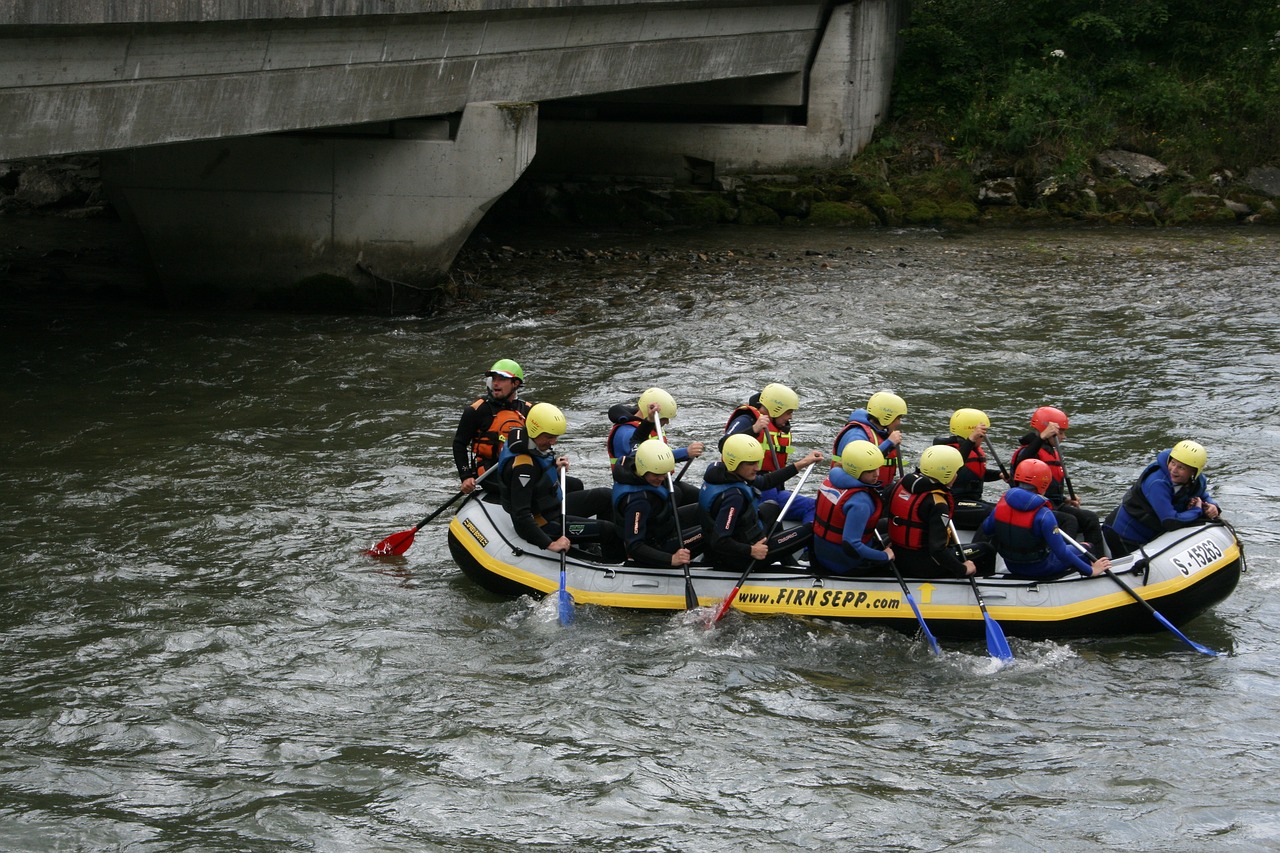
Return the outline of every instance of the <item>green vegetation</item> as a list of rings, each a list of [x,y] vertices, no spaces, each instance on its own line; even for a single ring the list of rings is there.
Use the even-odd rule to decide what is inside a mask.
[[[1154,157],[1177,169],[1200,175],[1221,168],[1237,170],[1274,161],[1280,136],[1280,4],[1255,0],[915,0],[897,66],[889,131],[909,129],[934,135],[960,162],[972,163],[987,155],[1012,160],[1041,172],[1046,163],[1065,175],[1082,171],[1096,152],[1114,146]]]

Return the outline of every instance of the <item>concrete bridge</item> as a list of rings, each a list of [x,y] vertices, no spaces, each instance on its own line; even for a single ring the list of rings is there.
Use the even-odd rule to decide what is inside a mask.
[[[249,300],[266,290],[337,281],[371,294],[390,280],[423,287],[439,280],[484,212],[530,167],[559,174],[698,175],[840,165],[865,145],[886,106],[904,0],[396,0],[0,0],[0,160],[101,151],[105,189],[119,210],[141,230],[159,281],[172,301]]]

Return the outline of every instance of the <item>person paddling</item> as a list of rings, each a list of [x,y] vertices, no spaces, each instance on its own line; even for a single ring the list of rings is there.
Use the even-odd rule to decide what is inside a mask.
[[[641,394],[635,406],[625,403],[615,405],[609,410],[608,415],[613,424],[606,441],[611,467],[615,468],[625,459],[635,453],[637,447],[651,437],[659,437],[665,441],[667,435],[654,423],[658,418],[663,427],[676,417],[678,407],[673,397],[663,389],[654,387],[646,390]],[[703,442],[695,441],[685,447],[673,448],[674,459],[677,464],[700,457],[704,449]],[[680,505],[693,504],[697,498],[697,486],[682,482],[677,484],[677,499]]]
[[[889,536],[895,555],[895,562],[905,576],[917,578],[952,577],[961,579],[979,574],[988,574],[994,567],[994,549],[987,543],[971,544],[963,548],[954,540],[951,519],[955,503],[948,488],[964,463],[959,451],[952,447],[933,445],[922,453],[916,470],[906,475],[896,486],[888,502]]]
[[[790,388],[778,383],[771,383],[732,412],[726,424],[720,447],[722,451],[730,437],[737,435],[750,436],[762,446],[763,456],[760,465],[760,474],[770,474],[786,468],[791,444],[791,430],[794,414],[799,407],[798,395]],[[786,519],[812,523],[815,499],[797,494],[791,502]],[[778,485],[762,488],[762,499],[775,501],[780,505],[786,505],[792,494],[782,489],[780,480]]]
[[[907,405],[901,396],[883,389],[871,395],[866,406],[852,411],[847,422],[837,434],[833,444],[833,458],[839,459],[848,442],[861,439],[877,445],[885,459],[878,478],[883,496],[887,497],[891,491],[901,466],[900,449],[902,438],[902,422],[907,413]]]
[[[558,469],[567,469],[569,464],[567,457],[555,457],[553,449],[558,440],[567,430],[567,420],[560,409],[548,403],[538,403],[530,408],[524,428],[513,431],[499,458],[496,475],[500,483],[501,505],[511,517],[516,534],[533,546],[555,552],[566,552],[571,546],[581,543],[599,543],[605,562],[621,562],[626,558],[620,537],[612,521],[589,517],[601,506],[608,508],[611,504],[609,488],[589,489],[562,494]]]
[[[839,575],[874,574],[888,574],[894,555],[891,547],[878,548],[872,543],[881,541],[877,534],[877,526],[883,512],[883,499],[878,488],[878,478],[885,459],[881,451],[871,442],[859,439],[848,443],[843,450],[839,466],[833,465],[819,490],[816,502],[813,543],[810,548],[816,568]]]
[[[614,469],[614,485],[612,491],[615,523],[624,541],[628,557],[637,564],[660,567],[680,567],[686,565],[701,552],[702,533],[698,526],[697,505],[681,506],[678,518],[667,485],[667,477],[676,467],[675,455],[665,443],[656,439],[650,439],[643,442]]]
[[[954,522],[960,530],[976,530],[996,505],[983,499],[984,484],[1004,478],[1000,471],[989,467],[983,445],[991,423],[988,416],[980,410],[972,408],[960,408],[953,413],[949,421],[950,435],[934,439],[934,444],[954,447],[960,452],[964,462],[951,489],[956,505]]]
[[[801,460],[774,471],[761,473],[765,452],[760,443],[750,435],[736,434],[726,438],[721,451],[721,460],[708,467],[699,496],[699,516],[706,544],[706,553],[713,567],[720,570],[741,571],[753,562],[784,558],[808,544],[812,529],[807,525],[786,529],[767,539],[765,533],[775,525],[782,508],[776,501],[762,499],[762,493],[776,489],[799,471],[822,460],[823,453],[814,450]]]
[[[1038,580],[1054,579],[1075,571],[1087,577],[1103,574],[1111,566],[1109,558],[1102,557],[1088,564],[1061,534],[1049,500],[1043,495],[1052,481],[1051,468],[1040,459],[1026,459],[1014,470],[1014,486],[1004,493],[987,518],[982,522],[981,529],[1003,559],[1007,572],[1016,577]]]
[[[1101,525],[1096,513],[1082,507],[1067,479],[1060,448],[1065,441],[1069,423],[1066,413],[1056,407],[1042,406],[1033,411],[1030,421],[1031,431],[1021,437],[1019,446],[1012,455],[1010,466],[1014,472],[1025,459],[1038,458],[1049,466],[1053,478],[1045,493],[1063,530],[1074,538],[1083,539],[1086,546],[1101,550],[1103,546]],[[1064,493],[1064,481],[1069,488]]]

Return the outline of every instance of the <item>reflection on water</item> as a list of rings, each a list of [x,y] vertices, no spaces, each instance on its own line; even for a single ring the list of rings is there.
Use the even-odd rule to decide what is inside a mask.
[[[1262,849],[1277,836],[1277,677],[1277,499],[1280,233],[1232,231],[987,232],[948,238],[932,232],[721,231],[643,237],[584,237],[589,253],[552,253],[546,236],[502,235],[513,252],[475,282],[476,306],[429,319],[180,314],[133,307],[9,303],[4,319],[4,452],[0,473],[0,849],[236,850],[835,849]],[[672,440],[714,439],[733,405],[772,380],[799,392],[798,446],[825,449],[850,410],[884,386],[907,399],[906,453],[919,454],[961,405],[983,408],[1005,459],[1037,404],[1059,405],[1072,416],[1067,462],[1084,503],[1105,512],[1153,454],[1184,435],[1209,447],[1211,484],[1247,543],[1251,570],[1233,597],[1185,631],[1231,658],[1195,656],[1166,632],[1121,639],[1013,643],[1016,665],[997,671],[980,644],[949,644],[938,661],[919,639],[809,620],[729,618],[711,633],[674,616],[581,609],[571,629],[558,626],[552,603],[497,600],[461,579],[446,553],[443,519],[423,529],[401,565],[370,564],[363,548],[418,521],[456,491],[449,446],[461,407],[481,390],[480,373],[499,356],[522,362],[529,396],[566,409],[573,471],[593,486],[607,482],[606,409],[656,383],[680,402]]]

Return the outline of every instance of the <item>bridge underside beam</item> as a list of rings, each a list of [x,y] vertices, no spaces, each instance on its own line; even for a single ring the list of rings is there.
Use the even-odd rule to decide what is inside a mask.
[[[586,175],[653,176],[680,179],[688,175],[693,161],[701,174],[747,173],[796,168],[830,168],[840,166],[865,147],[888,107],[896,49],[896,34],[904,16],[903,0],[860,0],[833,9],[808,76],[803,108],[765,107],[756,121],[693,121],[696,110],[683,110],[683,105],[711,102],[701,86],[648,93],[631,93],[608,102],[577,100],[546,105],[541,123],[538,154],[530,168],[530,174],[548,177],[578,177]],[[644,101],[665,99],[672,117],[683,114],[681,121],[639,120],[596,120],[596,113],[645,114]],[[744,115],[744,103],[768,104],[770,97],[738,101],[737,112]],[[775,78],[773,91],[793,81],[790,77]],[[754,81],[733,81],[741,89]]]
[[[134,24],[108,27],[0,27],[0,160],[337,126],[459,112],[468,103],[487,101],[537,101],[712,80],[804,72],[823,16],[818,0],[786,0],[768,5],[718,5],[645,3],[370,17],[363,19],[222,21],[191,26]]]
[[[427,299],[425,291],[445,277],[454,256],[485,212],[518,178],[535,154],[537,134],[536,104],[468,104],[451,139],[448,121],[396,123],[394,134],[383,136],[298,134],[190,143],[131,150],[102,157],[103,182],[116,207],[137,226],[146,245],[159,286],[170,304],[277,305],[291,297],[301,305],[319,303],[315,290],[322,288],[329,304],[411,312]]]

